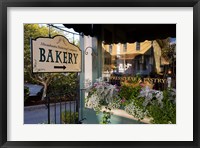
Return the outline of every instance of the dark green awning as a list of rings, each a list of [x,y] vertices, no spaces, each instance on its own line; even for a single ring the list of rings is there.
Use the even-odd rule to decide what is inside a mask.
[[[105,44],[119,43],[125,43],[127,42],[132,43],[138,41],[136,42],[141,42],[147,40],[164,39],[168,37],[172,37],[175,38],[176,36],[176,24],[63,24],[64,26],[68,28],[72,28],[77,32],[82,33],[87,36],[94,36],[101,40],[105,42]]]

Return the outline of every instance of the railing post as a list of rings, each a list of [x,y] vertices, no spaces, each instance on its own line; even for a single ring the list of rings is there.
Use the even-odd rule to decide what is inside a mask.
[[[47,103],[48,111],[48,124],[50,124],[50,97],[47,97],[47,101],[48,105]]]
[[[65,110],[64,115],[65,117],[64,118],[65,122],[64,122],[66,125],[66,95],[64,95],[65,100],[64,98],[65,102]]]
[[[69,124],[71,124],[71,99],[70,102],[70,120]]]
[[[79,120],[79,107],[80,93],[80,75],[81,74],[77,73],[77,85],[76,92],[77,90],[76,97],[74,103],[76,103],[76,106],[74,111],[75,113],[78,112],[78,119],[77,123]],[[76,118],[76,114],[74,119],[75,121]]]
[[[56,125],[56,100],[54,100],[54,113],[55,123]],[[55,99],[55,96],[54,97]]]
[[[60,98],[60,124],[62,124],[62,96],[60,96],[59,100]]]

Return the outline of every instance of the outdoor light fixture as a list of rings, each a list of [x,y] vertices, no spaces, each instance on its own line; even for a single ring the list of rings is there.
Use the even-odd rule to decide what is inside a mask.
[[[168,74],[171,74],[173,72],[170,70],[168,70]]]

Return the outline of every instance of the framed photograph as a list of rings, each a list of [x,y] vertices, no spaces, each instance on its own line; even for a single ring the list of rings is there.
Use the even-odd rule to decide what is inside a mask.
[[[149,0],[134,1],[100,1],[94,2],[85,0],[49,1],[43,1],[31,0],[26,2],[22,1],[7,0],[0,3],[1,11],[1,35],[0,46],[1,76],[2,81],[0,92],[1,96],[0,103],[1,107],[0,114],[0,127],[1,147],[80,147],[84,146],[97,147],[177,147],[200,147],[199,122],[199,69],[199,14],[199,1],[195,0],[169,1],[170,0],[158,1]]]

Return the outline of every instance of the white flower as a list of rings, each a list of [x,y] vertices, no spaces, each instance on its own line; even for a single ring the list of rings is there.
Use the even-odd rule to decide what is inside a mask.
[[[162,109],[163,106],[163,101],[162,103],[163,97],[163,92],[159,91],[154,92],[156,93],[156,96],[155,96],[157,99],[158,101],[158,105],[159,103]]]
[[[139,96],[138,97],[138,98],[142,97],[146,98],[145,99],[143,103],[143,107],[144,105],[145,107],[150,103],[152,103],[152,99],[155,97],[158,101],[158,102],[162,108],[163,106],[163,101],[162,103],[163,97],[163,92],[156,90],[150,89],[149,86],[145,86],[147,87],[143,87],[141,91]]]
[[[147,115],[147,111],[144,111],[137,106],[134,105],[134,102],[132,102],[126,106],[125,107],[125,111],[129,114],[141,120],[142,119]]]
[[[107,83],[102,80],[102,78],[97,79],[97,82],[94,83],[94,86],[88,88],[86,91],[89,92],[90,96],[86,98],[86,106],[94,109],[104,104],[99,104],[102,102],[106,102],[108,106],[112,108],[116,108],[119,107],[119,102],[115,100],[114,99],[118,98],[117,93],[118,91],[115,85],[112,85]]]
[[[90,79],[86,79],[85,82],[84,86],[85,84],[85,88],[87,88],[91,86],[92,84],[91,80]]]
[[[105,87],[105,99],[107,103],[109,103],[113,102],[113,96],[115,95],[115,91],[116,87],[113,85],[109,85]]]
[[[174,101],[175,104],[176,102],[176,89],[171,89],[173,88],[169,89],[169,100]]]

